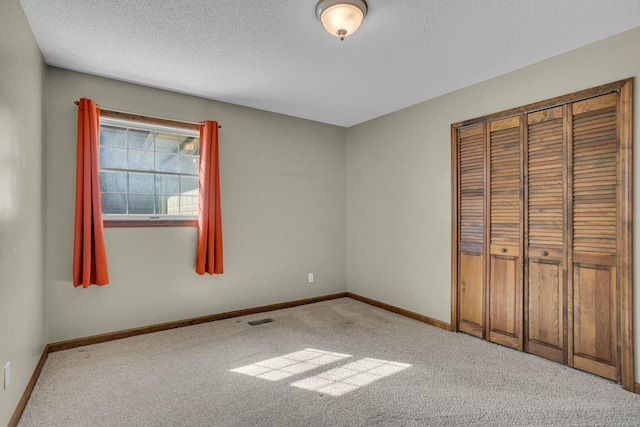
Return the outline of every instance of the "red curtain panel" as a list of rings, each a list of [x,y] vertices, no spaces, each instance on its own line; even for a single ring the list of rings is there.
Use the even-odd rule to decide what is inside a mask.
[[[218,146],[218,123],[214,121],[204,121],[200,126],[200,138],[199,201],[198,234],[196,262],[196,272],[201,275],[205,273],[212,274],[223,274],[223,258],[222,227],[220,197],[219,161]]]
[[[76,184],[75,218],[73,264],[73,284],[75,288],[81,286],[85,288],[91,285],[104,285],[109,282],[106,253],[105,249],[99,178],[99,118],[100,110],[94,101],[82,97],[79,102],[78,109],[77,141]]]

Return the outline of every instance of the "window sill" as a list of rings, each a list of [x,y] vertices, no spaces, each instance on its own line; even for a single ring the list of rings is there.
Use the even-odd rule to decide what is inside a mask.
[[[197,227],[198,223],[198,219],[168,219],[146,220],[137,220],[115,219],[103,219],[103,224],[104,228],[116,228],[139,227]]]

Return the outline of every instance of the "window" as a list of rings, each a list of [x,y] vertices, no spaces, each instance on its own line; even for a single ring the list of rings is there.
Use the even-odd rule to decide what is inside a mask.
[[[103,111],[100,120],[100,178],[102,209],[105,225],[172,225],[194,225],[198,215],[199,181],[198,177],[200,141],[197,125],[186,124],[182,127],[168,126],[177,122],[145,120],[140,116],[123,118],[116,114],[105,115]]]

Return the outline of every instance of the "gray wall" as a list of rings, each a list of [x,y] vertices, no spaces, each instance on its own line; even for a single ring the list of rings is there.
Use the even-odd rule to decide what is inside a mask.
[[[634,139],[636,148],[639,140],[640,112],[638,105],[638,91],[640,68],[640,27],[545,61],[437,98],[348,129],[347,134],[347,195],[348,199],[347,228],[348,290],[450,323],[451,249],[451,167],[450,124],[629,77],[635,77]],[[640,352],[640,289],[637,278],[634,282],[635,306],[635,325],[636,381],[640,379],[638,364]],[[638,188],[640,162],[634,161],[634,187]],[[639,252],[635,250],[634,265],[638,266]],[[634,243],[637,248],[639,235],[636,231]],[[638,223],[638,210],[634,208]]]
[[[0,425],[7,424],[28,382],[47,341],[44,315],[45,311],[45,290],[43,282],[44,213],[43,208],[44,141],[43,134],[44,121],[43,106],[44,63],[18,0],[5,0],[0,3],[0,287]],[[11,361],[11,383],[6,391],[2,387],[2,369],[7,361]]]
[[[51,342],[221,312],[346,291],[346,130],[342,128],[58,69],[49,67],[47,83],[47,244],[46,248],[48,300],[47,317]],[[220,143],[221,194],[224,243],[225,275],[199,276],[195,272],[196,227],[146,228],[109,228],[104,231],[111,283],[106,286],[74,289],[71,282],[77,107],[72,103],[81,97],[91,98],[104,107],[154,116],[192,121],[211,119],[221,122]],[[307,284],[308,272],[315,273],[315,284]]]

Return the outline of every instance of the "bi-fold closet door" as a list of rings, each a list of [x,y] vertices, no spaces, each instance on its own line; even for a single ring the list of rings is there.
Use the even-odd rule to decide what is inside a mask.
[[[618,113],[619,93],[609,94],[575,103],[569,106],[571,128],[569,168],[572,172],[568,178],[572,192],[568,201],[571,223],[568,232],[572,242],[569,252],[570,269],[568,278],[572,296],[569,306],[573,313],[571,318],[573,335],[572,346],[569,356],[572,366],[618,381],[621,375],[619,362],[618,331],[621,316],[617,274],[618,256],[626,257],[626,249],[619,242],[623,226],[618,220],[621,216],[625,202],[620,190],[625,181],[619,149],[620,118]]]
[[[489,122],[487,137],[488,159],[487,195],[489,239],[488,308],[486,336],[489,341],[528,351],[561,362],[566,362],[566,289],[563,274],[567,246],[564,234],[566,216],[564,198],[566,190],[565,168],[564,107],[550,109]]]
[[[523,297],[522,274],[522,236],[523,230],[522,217],[523,201],[521,196],[522,192],[522,116],[508,118],[489,122],[487,131],[488,165],[489,174],[487,178],[488,218],[489,238],[488,305],[487,340],[519,349],[523,349]]]
[[[568,304],[565,272],[567,264],[568,236],[565,232],[568,226],[568,221],[565,195],[569,194],[567,183],[567,139],[566,106],[561,106],[525,115],[526,129],[523,147],[524,162],[526,169],[524,176],[525,223],[525,251],[526,299],[525,327],[526,350],[561,363],[567,363],[567,308]]]
[[[524,175],[525,231],[525,303],[526,311],[524,332],[526,351],[615,380],[621,380],[617,331],[620,320],[616,273],[616,256],[618,244],[618,184],[618,150],[617,107],[619,94],[616,92],[525,115],[527,126],[523,152],[526,171]]]
[[[485,307],[485,276],[486,272],[485,253],[485,183],[486,179],[484,134],[486,125],[476,124],[459,130],[454,137],[456,144],[458,174],[453,176],[458,192],[458,201],[454,206],[458,214],[453,216],[456,223],[454,228],[458,230],[457,245],[457,262],[453,269],[458,278],[456,292],[459,306],[457,323],[459,330],[483,338],[486,312]]]
[[[622,382],[625,388],[633,387],[633,357],[632,342],[630,176],[631,172],[630,101],[632,80],[611,84],[613,89],[578,93],[574,101],[540,103],[529,111],[524,108],[503,118],[481,119],[453,126],[452,141],[455,145],[454,182],[454,283],[457,300],[455,324],[458,330]]]

